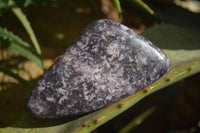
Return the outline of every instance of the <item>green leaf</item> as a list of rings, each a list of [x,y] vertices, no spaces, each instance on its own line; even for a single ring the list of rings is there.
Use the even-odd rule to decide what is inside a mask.
[[[183,7],[178,6],[175,4],[176,2],[174,4],[166,5],[165,4],[162,6],[167,8],[160,8],[162,7],[155,4],[150,5],[155,12],[155,17],[163,22],[169,23],[182,26],[182,27],[186,27],[195,29],[196,30],[200,30],[200,13],[194,13],[188,10],[183,8]],[[187,7],[189,5],[188,3]],[[188,2],[190,2],[189,0]]]
[[[29,35],[32,42],[37,52],[37,53],[41,55],[41,50],[38,42],[34,32],[26,16],[22,11],[21,8],[17,7],[12,7],[14,8],[11,8],[13,12],[17,17],[20,21]],[[15,2],[12,0],[10,0],[10,4],[12,4]]]
[[[133,1],[139,5],[145,10],[151,14],[154,14],[154,11],[145,3],[141,0],[131,0]]]
[[[114,3],[117,9],[119,17],[121,16],[121,8],[120,1],[118,0],[113,0]]]
[[[5,8],[6,8],[7,5],[6,2],[5,2],[1,0],[0,3],[0,9]]]
[[[4,41],[0,40],[0,47],[5,48],[9,50],[11,50],[18,53],[24,57],[34,62],[40,66],[40,67],[44,69],[43,64],[41,58],[34,53],[32,52],[33,51],[25,47],[23,47],[18,44],[14,42],[12,42]]]
[[[9,32],[5,29],[0,28],[0,46],[1,48],[5,48],[11,50],[15,52],[17,52],[24,57],[30,60],[35,62],[37,64],[42,68],[44,68],[43,65],[41,57],[37,53],[29,44],[23,41],[17,36],[13,34],[10,32]]]
[[[170,70],[160,79],[145,89],[142,90],[137,93],[123,99],[109,106],[102,109],[89,114],[67,122],[63,123],[56,120],[41,120],[33,118],[28,115],[24,115],[15,123],[9,127],[2,129],[0,133],[28,133],[32,132],[37,133],[42,133],[46,132],[51,133],[72,133],[70,132],[84,133],[89,132],[103,124],[126,110],[135,104],[143,98],[159,90],[184,78],[196,73],[200,71],[200,47],[198,44],[200,43],[199,32],[171,25],[161,24],[162,25],[157,25],[152,28],[146,30],[143,34],[145,36],[149,39],[155,44],[159,47],[163,49],[164,52],[168,55],[170,59],[172,64]]]
[[[19,75],[14,73],[8,69],[5,68],[0,66],[0,72],[1,72],[12,77],[13,78],[14,78],[20,82],[21,83],[25,85],[26,87],[31,89],[33,86],[33,85],[21,77]]]
[[[10,8],[20,6],[25,6],[26,7],[32,4],[40,4],[45,3],[56,4],[60,3],[56,0],[12,0],[15,2],[11,4],[9,2],[11,1],[7,0],[0,0],[0,9],[6,8]],[[0,11],[1,13],[1,9]]]
[[[3,38],[5,41],[7,39],[11,41],[19,44],[24,47],[27,47],[28,49],[28,47],[32,49],[29,45],[29,44],[21,40],[19,37],[8,31],[6,30],[8,29],[2,29],[0,26],[0,38]]]
[[[154,11],[145,3],[141,0],[121,0],[122,5],[123,3],[127,6],[132,6],[130,7],[135,8],[135,5],[139,6],[141,9],[151,15],[154,15]],[[140,15],[142,15],[141,13]]]

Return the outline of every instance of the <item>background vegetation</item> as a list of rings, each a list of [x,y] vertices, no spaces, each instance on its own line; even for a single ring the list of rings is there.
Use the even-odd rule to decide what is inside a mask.
[[[0,133],[20,132],[53,133],[57,132],[61,133],[76,132],[117,132],[121,133],[136,132],[152,132],[156,133],[165,132],[200,132],[200,88],[199,84],[200,78],[200,37],[200,2],[196,0],[150,0],[146,1],[136,0],[83,0],[68,0],[64,1],[60,0],[24,0],[20,1],[14,0],[0,0]],[[25,101],[34,85],[38,79],[44,72],[65,50],[84,28],[93,21],[102,18],[108,18],[124,24],[145,36],[149,39],[166,53],[170,59],[172,66],[167,74],[150,86],[139,92],[107,107],[92,113],[75,119],[44,120],[34,118],[25,113],[24,107]]]

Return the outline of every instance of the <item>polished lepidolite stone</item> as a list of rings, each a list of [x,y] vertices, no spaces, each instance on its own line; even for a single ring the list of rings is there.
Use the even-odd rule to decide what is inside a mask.
[[[94,22],[86,28],[66,51],[45,73],[32,91],[27,103],[27,108],[34,116],[44,118],[56,118],[69,116],[73,116],[90,112],[99,109],[130,95],[135,93],[151,84],[162,76],[168,69],[170,65],[170,62],[166,55],[158,48],[151,43],[151,42],[127,27],[112,20],[103,19]]]

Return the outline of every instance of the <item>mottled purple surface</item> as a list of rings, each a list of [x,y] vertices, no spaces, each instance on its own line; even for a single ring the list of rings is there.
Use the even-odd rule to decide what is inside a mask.
[[[27,107],[34,116],[44,118],[54,118],[77,115],[87,113],[99,109],[134,93],[146,87],[158,79],[168,70],[170,63],[166,55],[149,41],[140,35],[125,26],[111,20],[102,19],[94,22],[87,27],[73,43],[71,47],[49,68],[35,86],[27,103]]]

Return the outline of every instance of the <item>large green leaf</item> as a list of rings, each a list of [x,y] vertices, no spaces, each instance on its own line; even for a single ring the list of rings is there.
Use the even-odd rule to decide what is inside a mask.
[[[94,129],[118,115],[132,106],[143,98],[160,89],[180,80],[184,78],[200,71],[200,37],[199,39],[200,32],[181,28],[176,26],[171,25],[161,24],[162,25],[157,25],[145,31],[143,34],[145,36],[153,42],[159,47],[163,49],[164,52],[168,55],[170,59],[172,64],[170,70],[160,79],[145,89],[142,90],[135,94],[121,100],[109,106],[97,111],[70,121],[66,122],[61,122],[57,120],[41,120],[33,118],[28,115],[24,115],[14,124],[9,127],[2,129],[0,133],[28,133],[32,132],[37,133],[58,133],[80,132],[78,133],[88,132]]]
[[[163,6],[159,6],[156,4],[151,3],[151,7],[153,10],[157,19],[162,20],[160,21],[165,22],[182,26],[196,29],[200,30],[200,14],[198,13],[194,13],[190,11],[189,10],[174,4],[166,5],[164,3],[163,1]],[[192,6],[190,7],[194,7],[196,6]],[[190,2],[189,0],[188,2]]]

